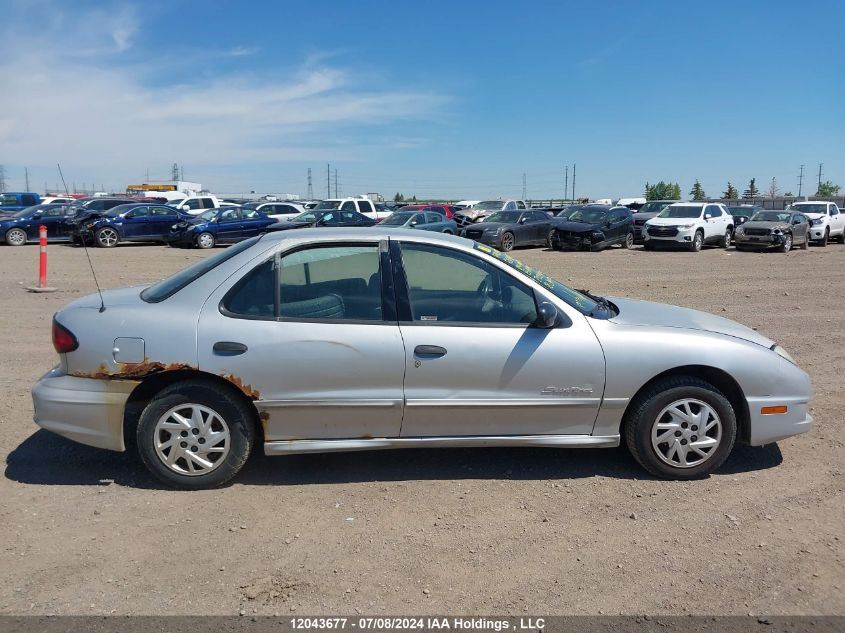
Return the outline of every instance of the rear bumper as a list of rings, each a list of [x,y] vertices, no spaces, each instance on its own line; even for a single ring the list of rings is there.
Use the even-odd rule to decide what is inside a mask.
[[[750,415],[750,434],[749,443],[754,446],[758,446],[770,443],[809,431],[813,424],[813,419],[808,412],[808,398],[804,397],[787,398],[775,397],[747,398]],[[787,405],[787,412],[782,414],[761,414],[761,407]]]
[[[123,423],[125,406],[131,392],[138,385],[137,381],[102,380],[69,376],[56,368],[44,375],[31,389],[34,407],[34,421],[40,427],[77,442],[91,446],[117,451],[124,451]]]

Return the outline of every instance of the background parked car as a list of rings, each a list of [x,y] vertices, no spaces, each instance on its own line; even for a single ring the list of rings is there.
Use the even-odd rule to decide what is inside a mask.
[[[635,243],[643,243],[642,228],[648,220],[654,217],[659,213],[667,206],[676,202],[681,202],[676,200],[653,200],[645,203],[636,213],[633,220],[634,232],[634,237]]]
[[[380,222],[379,226],[398,228],[413,228],[444,233],[453,234],[457,233],[457,224],[452,220],[447,218],[443,214],[431,211],[426,212],[422,211],[407,211],[403,209],[394,213]]]
[[[311,227],[364,227],[376,225],[376,220],[352,210],[322,210],[312,209],[285,221],[275,223],[268,228],[269,232]]]
[[[598,251],[617,244],[625,248],[632,248],[634,244],[633,217],[630,209],[626,207],[605,207],[598,205],[585,205],[581,208],[573,209],[563,221],[559,220],[554,223],[548,238],[548,244],[551,249],[558,250],[566,248],[579,250]]]
[[[304,212],[305,208],[301,205],[289,202],[251,202],[241,205],[241,209],[254,209],[273,219],[278,221],[292,218]]]
[[[175,222],[186,221],[193,216],[169,206],[158,204],[134,203],[114,207],[98,217],[88,219],[77,225],[77,229],[73,236],[85,241],[93,238],[93,242],[99,247],[106,248],[114,247],[120,242],[165,242]]]
[[[486,217],[483,221],[474,223],[463,229],[462,235],[468,239],[492,246],[506,252],[517,246],[532,245],[546,245],[551,225],[551,219],[543,210],[521,210],[501,211]]]
[[[759,212],[764,210],[763,208],[757,205],[752,205],[736,205],[727,207],[728,212],[734,217],[734,232],[740,226],[747,221],[754,215]]]
[[[454,218],[459,228],[463,228],[474,222],[481,221],[486,217],[500,211],[515,211],[528,208],[526,204],[523,200],[489,200],[476,203],[471,207],[463,209],[460,213],[456,214]]]
[[[139,201],[137,199],[126,197],[90,197],[77,200],[76,204],[80,205],[92,214],[106,211],[120,205],[135,203]]]
[[[454,219],[454,215],[453,208],[448,205],[421,205],[413,204],[401,207],[400,211],[429,211],[438,213],[445,216],[448,219]]]
[[[41,204],[41,198],[39,194],[31,192],[4,192],[0,194],[0,214],[13,214],[24,209]]]
[[[197,216],[179,222],[172,226],[170,233],[165,240],[172,246],[196,247],[203,249],[211,248],[218,244],[228,244],[235,243],[262,233],[277,221],[253,209],[233,208],[210,209]]]
[[[835,203],[827,202],[808,201],[795,203],[789,206],[788,210],[801,213],[807,216],[810,222],[810,239],[821,246],[826,246],[830,238],[834,238],[845,245],[845,214],[841,212]]]
[[[347,198],[333,198],[320,201],[314,209],[320,211],[336,210],[356,212],[377,221],[389,216],[393,212],[386,208],[382,210],[377,209],[373,202],[366,198],[360,198],[351,197]]]
[[[747,222],[736,228],[734,233],[737,250],[760,249],[776,248],[782,252],[788,253],[794,245],[800,245],[802,249],[807,249],[809,241],[809,219],[801,213],[786,211],[771,211],[761,210],[754,214]]]
[[[80,208],[74,205],[66,204],[48,204],[33,206],[20,211],[12,216],[0,218],[0,234],[6,245],[19,246],[39,239],[39,228],[42,224],[47,227],[47,239],[52,242],[69,240],[70,223]]]
[[[657,246],[683,246],[694,252],[700,251],[704,244],[717,244],[725,248],[730,246],[733,233],[733,218],[722,203],[675,203],[666,207],[655,217],[646,222],[643,229],[644,247],[651,250]]]

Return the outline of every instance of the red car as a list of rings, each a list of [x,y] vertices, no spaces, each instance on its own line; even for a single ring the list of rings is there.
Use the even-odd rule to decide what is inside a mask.
[[[406,205],[400,208],[403,211],[427,211],[436,212],[446,216],[447,219],[452,219],[454,214],[454,209],[448,205],[425,205],[419,204],[417,205]]]

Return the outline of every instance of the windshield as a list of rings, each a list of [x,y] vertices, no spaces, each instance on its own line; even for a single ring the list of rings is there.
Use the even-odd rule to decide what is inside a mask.
[[[733,216],[747,216],[751,213],[755,211],[755,208],[751,207],[728,207],[729,213]]]
[[[703,207],[700,205],[680,205],[678,206],[670,205],[660,212],[657,217],[662,218],[696,218],[700,217]]]
[[[210,209],[195,217],[199,218],[206,221],[210,221],[214,219],[217,215],[218,209]]]
[[[380,224],[388,226],[402,226],[415,215],[415,212],[396,212],[391,215],[387,218],[381,221]]]
[[[341,201],[337,200],[324,200],[319,202],[315,208],[315,209],[320,210],[329,210],[336,209],[340,207]]]
[[[178,207],[182,205],[185,201],[185,197],[180,199],[171,200],[167,203],[171,206]]]
[[[290,219],[291,222],[314,222],[320,219],[325,214],[322,212],[310,211],[306,211]]]
[[[583,222],[593,224],[599,224],[604,222],[607,216],[607,211],[603,209],[596,209],[584,208],[575,210],[569,215],[568,220],[575,222]]]
[[[765,222],[781,222],[786,223],[790,221],[791,213],[788,212],[763,211],[754,214],[750,219],[750,221]]]
[[[827,214],[827,205],[823,203],[813,204],[815,203],[802,203],[789,206],[787,210],[795,212],[808,213]]]
[[[646,204],[639,208],[638,213],[658,213],[668,205],[672,202],[664,201],[651,201],[646,203]]]
[[[493,257],[540,284],[554,295],[585,314],[589,314],[598,307],[598,303],[580,292],[570,288],[550,277],[544,273],[532,268],[508,255],[485,245],[474,242],[474,248]]]
[[[480,202],[473,207],[474,210],[497,211],[501,210],[504,205],[504,202],[500,200],[495,200],[491,201],[484,201]]]
[[[259,205],[264,203],[260,203],[250,202],[252,203],[248,203],[241,205],[241,208],[246,209],[255,209],[257,210]]]
[[[518,222],[521,214],[520,212],[509,211],[507,212],[498,212],[486,217],[485,222],[514,223]]]
[[[201,260],[165,279],[143,290],[140,295],[143,300],[149,303],[156,303],[164,300],[171,296],[214,268],[257,243],[261,236],[257,236],[246,240],[229,247],[211,256]]]
[[[19,211],[12,216],[18,218],[28,217],[30,215],[34,213],[38,210],[42,208],[47,205],[38,205],[32,206]]]

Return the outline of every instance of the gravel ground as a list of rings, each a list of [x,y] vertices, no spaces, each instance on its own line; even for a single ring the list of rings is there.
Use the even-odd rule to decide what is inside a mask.
[[[0,402],[0,450],[6,465],[0,485],[0,521],[4,536],[0,552],[0,614],[312,614],[316,613],[779,614],[845,614],[845,520],[842,419],[845,366],[845,246],[836,244],[787,254],[751,254],[709,248],[699,254],[613,250],[595,254],[519,250],[514,255],[575,287],[704,309],[755,327],[782,344],[813,377],[815,427],[810,433],[763,448],[739,448],[715,476],[696,482],[662,482],[646,476],[624,450],[450,449],[253,458],[233,485],[221,490],[185,493],[159,489],[134,457],[75,445],[34,427],[29,388],[57,360],[50,342],[50,320],[55,309],[94,288],[83,250],[50,246],[51,283],[60,291],[44,296],[22,290],[37,279],[37,247],[0,247]],[[205,254],[156,246],[122,246],[112,250],[91,250],[92,260],[104,288],[143,283],[170,273]]]

